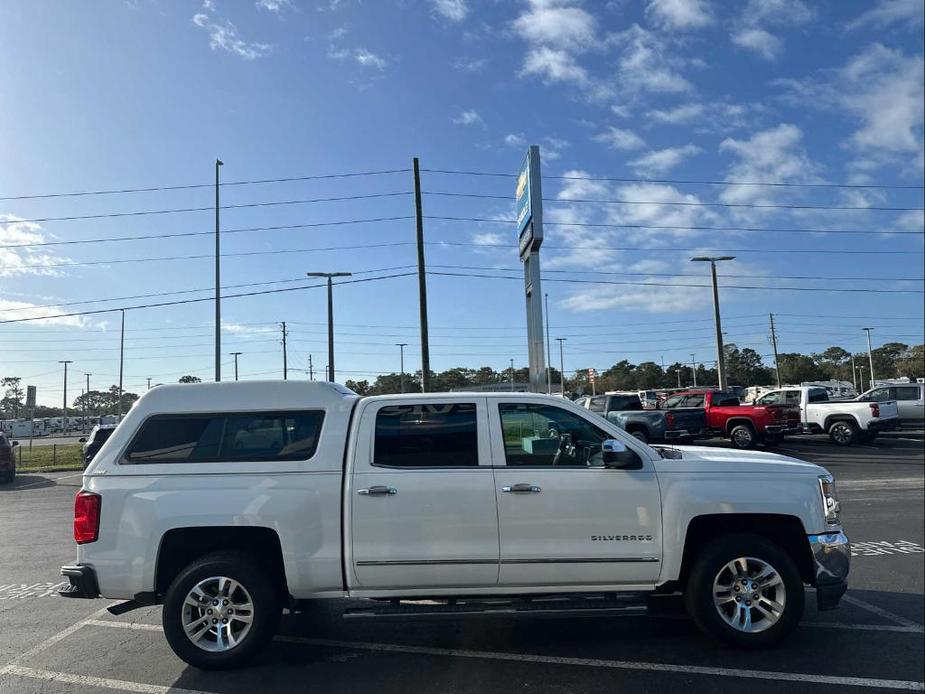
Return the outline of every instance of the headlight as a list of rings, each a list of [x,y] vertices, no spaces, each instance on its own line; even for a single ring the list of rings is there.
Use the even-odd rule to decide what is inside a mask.
[[[831,475],[827,474],[819,476],[819,483],[826,523],[830,525],[836,525],[840,522],[838,516],[840,509],[840,504],[837,499],[836,494],[834,479]]]

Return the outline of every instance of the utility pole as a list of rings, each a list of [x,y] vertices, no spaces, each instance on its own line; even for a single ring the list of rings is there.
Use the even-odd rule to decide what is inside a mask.
[[[147,377],[147,390],[150,390],[151,386],[151,382],[152,378],[151,377]]]
[[[309,377],[310,381],[314,381],[314,374],[313,367],[312,354],[309,354],[308,357],[309,373]]]
[[[559,342],[560,360],[560,371],[561,393],[564,397],[565,394],[565,378],[564,365],[563,346],[563,342],[567,340],[567,338],[558,337],[554,338]]]
[[[404,367],[404,360],[403,355],[404,349],[409,343],[396,343],[396,346],[399,346],[400,350],[400,392],[405,394],[405,382],[404,378],[405,374]]]
[[[863,374],[864,366],[860,365],[858,367],[859,375],[859,379],[861,392],[864,392],[864,385]]]
[[[736,258],[733,256],[699,256],[691,258],[691,262],[709,262],[711,266],[711,271],[714,313],[714,318],[716,337],[718,386],[721,391],[725,391],[727,387],[725,368],[725,359],[720,314],[720,310],[716,269],[716,263],[722,261],[730,261]]]
[[[287,380],[288,376],[287,346],[287,334],[286,323],[284,320],[281,324],[282,336],[283,358],[283,380]]]
[[[866,327],[861,329],[867,332],[868,351],[870,368],[869,385],[872,388],[875,384],[875,374],[872,354],[871,335],[872,327]]]
[[[549,357],[551,362],[550,331],[548,303],[548,293],[545,293],[544,297],[545,301],[545,316],[546,338],[546,353]],[[547,394],[551,394],[551,364],[547,363],[546,371],[547,373]]]
[[[64,364],[64,379],[63,386],[64,384],[63,401],[63,414],[62,418],[63,424],[63,433],[67,434],[67,378],[68,364],[73,363],[73,360],[59,360],[58,364]]]
[[[85,433],[88,429],[89,417],[90,379],[91,373],[85,373],[86,379],[86,388],[84,402],[84,415],[85,423],[84,427]]]
[[[696,388],[697,386],[696,367],[695,354],[691,353],[692,363],[692,373],[693,387]]]
[[[430,384],[429,337],[427,303],[423,220],[422,199],[420,179],[419,158],[413,157],[413,174],[416,224],[416,235],[418,270],[420,321],[422,360],[421,392],[428,392]]]
[[[852,352],[849,359],[851,359],[852,377],[853,385],[856,392],[861,392],[857,390],[858,388],[857,376],[856,371],[854,354]]]
[[[348,277],[353,275],[349,272],[336,272],[332,273],[318,272],[311,272],[305,274],[310,277],[322,277],[327,279],[328,301],[328,351],[327,380],[333,383],[335,379],[334,356],[334,338],[333,315],[333,287],[332,278],[337,277]]]
[[[221,306],[220,283],[220,197],[219,191],[220,187],[219,168],[224,165],[221,160],[215,159],[215,166],[215,377],[216,382],[221,382]]]
[[[681,369],[680,365],[679,365],[676,371],[677,375],[678,385],[679,390],[682,387],[681,382]]]
[[[775,367],[777,383],[777,387],[781,389],[781,378],[780,367],[778,357],[777,338],[773,314],[774,313],[769,314],[770,322],[770,333],[775,363]]]
[[[124,360],[124,343],[125,321],[125,310],[121,309],[121,316],[120,350],[119,380],[118,389],[118,405],[117,409],[119,422],[121,420],[122,412]]]
[[[237,351],[229,354],[234,357],[234,372],[235,376],[234,380],[238,382],[238,357],[244,352]]]
[[[514,359],[510,359],[510,389],[513,393],[515,389],[514,382]]]

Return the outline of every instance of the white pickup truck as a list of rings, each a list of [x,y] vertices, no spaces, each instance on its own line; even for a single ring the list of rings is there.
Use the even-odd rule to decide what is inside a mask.
[[[793,386],[767,392],[754,402],[759,405],[783,404],[800,406],[802,427],[806,433],[826,432],[836,445],[847,446],[857,443],[867,443],[873,441],[881,431],[896,429],[899,425],[897,401],[887,400],[876,402],[861,402],[850,400],[829,400],[828,391],[820,386]]]
[[[398,614],[621,610],[641,604],[653,593],[682,593],[690,615],[705,632],[740,646],[775,644],[795,627],[803,614],[804,584],[814,586],[819,609],[834,609],[846,589],[850,551],[840,524],[833,479],[822,467],[774,454],[694,447],[669,449],[648,447],[610,422],[559,397],[516,393],[434,393],[362,398],[337,384],[287,381],[158,386],[142,396],[88,466],[75,501],[76,564],[61,567],[70,584],[64,597],[126,599],[109,609],[116,614],[144,605],[162,604],[164,634],[179,657],[199,668],[228,668],[244,663],[272,639],[283,609],[297,610],[309,600],[347,598],[345,617],[389,617]]]

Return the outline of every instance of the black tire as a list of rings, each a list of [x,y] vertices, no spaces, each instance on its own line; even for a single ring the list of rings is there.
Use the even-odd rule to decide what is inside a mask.
[[[858,437],[858,441],[862,443],[870,443],[877,439],[879,432],[877,431],[871,431],[860,431]]]
[[[757,442],[757,436],[752,426],[748,424],[740,424],[733,427],[729,432],[730,440],[733,446],[738,449],[749,449],[754,448]]]
[[[859,430],[856,424],[852,421],[844,420],[833,422],[829,427],[828,432],[830,440],[837,445],[842,446],[849,446],[857,442]]]
[[[643,443],[649,443],[649,438],[647,434],[644,430],[639,429],[635,429],[628,432],[632,435],[632,436]]]
[[[221,551],[204,556],[183,569],[170,585],[165,597],[162,615],[164,633],[174,653],[191,666],[206,670],[230,669],[244,665],[267,645],[276,633],[281,613],[281,608],[277,592],[269,575],[253,557],[245,553],[236,551]],[[216,576],[228,577],[238,582],[249,593],[253,606],[252,621],[249,630],[239,643],[227,650],[212,652],[195,645],[183,628],[184,602],[190,591],[201,581]]]
[[[700,550],[687,579],[684,598],[687,612],[702,631],[734,646],[745,648],[761,648],[775,645],[793,631],[803,614],[805,598],[803,585],[799,572],[792,559],[782,548],[761,536],[748,534],[736,534],[721,537],[709,543]],[[714,582],[727,564],[740,557],[760,560],[773,568],[780,578],[785,598],[778,620],[761,631],[747,632],[735,628],[724,619],[714,601]],[[731,609],[748,609],[760,623],[764,618],[757,608],[735,608]],[[780,600],[779,588],[772,588],[774,600]]]

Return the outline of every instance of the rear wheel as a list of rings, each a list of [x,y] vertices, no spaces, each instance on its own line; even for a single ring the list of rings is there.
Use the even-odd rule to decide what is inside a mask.
[[[740,424],[733,427],[730,432],[730,441],[735,448],[742,449],[749,449],[755,446],[757,437],[753,428],[747,424]]]
[[[852,421],[835,421],[829,428],[828,433],[831,441],[837,445],[844,446],[849,446],[856,442],[858,433],[858,428]]]
[[[726,536],[713,541],[702,549],[689,575],[685,592],[685,604],[689,614],[701,630],[736,646],[758,648],[776,644],[796,627],[803,612],[804,592],[799,572],[788,554],[775,544],[760,536],[743,534]]]
[[[649,443],[649,438],[647,434],[644,430],[639,429],[635,429],[629,432],[629,433],[634,437],[643,443]]]
[[[269,576],[252,557],[242,552],[224,551],[208,555],[187,566],[173,581],[165,597],[162,618],[165,636],[174,652],[188,664],[203,669],[228,669],[244,665],[271,640],[277,629],[281,610],[274,586]]]

